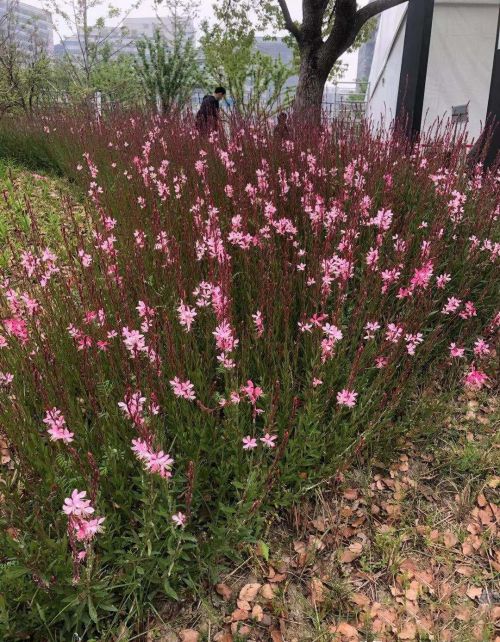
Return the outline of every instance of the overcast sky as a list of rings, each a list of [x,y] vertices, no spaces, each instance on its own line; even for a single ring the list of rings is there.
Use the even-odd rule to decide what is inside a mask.
[[[343,78],[346,81],[355,81],[356,75],[357,53],[344,56],[343,61],[349,66]],[[142,0],[140,7],[134,10],[129,15],[133,17],[144,16],[150,16],[154,15],[154,4],[153,0]],[[201,0],[199,4],[197,27],[203,19],[210,19],[212,16],[212,8],[213,0]],[[301,13],[302,0],[287,0],[288,5],[293,18],[299,20],[301,19],[302,11]],[[126,11],[134,4],[133,0],[115,0],[111,3],[122,11]],[[90,11],[91,18],[95,20],[98,16],[106,14],[106,3],[104,7],[95,9]],[[22,0],[28,3],[39,6],[43,6],[43,0]],[[167,9],[160,9],[158,13],[161,15],[167,15]],[[366,4],[367,0],[358,0],[360,5]],[[166,6],[169,0],[163,0],[163,5]],[[67,30],[63,30],[64,35],[68,35]],[[55,34],[55,42],[60,40]],[[64,0],[60,0],[62,5],[64,5]]]

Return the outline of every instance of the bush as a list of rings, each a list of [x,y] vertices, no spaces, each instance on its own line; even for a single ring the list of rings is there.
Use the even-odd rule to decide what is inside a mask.
[[[241,123],[228,138],[199,139],[189,120],[117,116],[99,124],[59,120],[43,133],[60,152],[65,170],[89,191],[84,221],[65,201],[60,247],[51,246],[32,213],[31,233],[12,235],[13,258],[3,276],[0,303],[0,423],[6,455],[1,513],[0,630],[5,640],[25,632],[34,639],[68,640],[70,635],[108,637],[118,624],[133,626],[140,634],[151,611],[216,577],[224,558],[235,559],[247,543],[255,541],[268,511],[290,507],[308,488],[348,465],[367,443],[387,442],[394,425],[437,370],[447,368],[449,380],[475,387],[491,385],[493,340],[499,321],[495,308],[495,263],[497,259],[498,175],[466,172],[460,150],[442,142],[410,152],[396,136],[388,140],[343,122],[317,133],[298,125],[290,141],[276,140],[263,124]]]

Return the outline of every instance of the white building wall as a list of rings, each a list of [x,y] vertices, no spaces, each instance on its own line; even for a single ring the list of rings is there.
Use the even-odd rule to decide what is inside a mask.
[[[387,128],[394,118],[395,114],[406,25],[406,18],[407,2],[384,12],[381,15],[370,75],[369,79],[367,115],[372,118],[375,125],[384,124]]]
[[[424,99],[424,129],[432,126],[436,119],[449,120],[452,106],[469,104],[469,121],[467,128],[469,138],[477,138],[485,122],[492,72],[499,9],[498,0],[491,2],[444,2],[436,4],[430,45],[428,69]]]
[[[469,122],[466,128],[470,139],[477,138],[484,124],[490,87],[498,16],[499,0],[436,0],[431,38],[424,104],[424,118],[423,129],[429,129],[439,118],[444,122],[451,118],[451,107],[469,103]],[[389,126],[395,114],[406,23],[407,3],[382,14],[371,74],[367,112],[377,125],[382,119],[385,126]]]

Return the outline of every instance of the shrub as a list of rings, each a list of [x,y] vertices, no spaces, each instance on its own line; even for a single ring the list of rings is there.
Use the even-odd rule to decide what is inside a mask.
[[[61,245],[51,246],[32,213],[30,233],[12,234],[12,261],[3,274],[0,303],[0,425],[9,463],[2,470],[1,538],[0,619],[4,639],[24,631],[35,639],[69,639],[70,634],[105,639],[117,624],[134,625],[140,633],[150,611],[215,577],[221,560],[236,558],[244,545],[255,540],[268,511],[289,507],[306,489],[346,467],[367,443],[386,442],[393,425],[438,369],[447,368],[449,380],[476,387],[491,385],[493,340],[500,319],[495,309],[495,264],[498,260],[498,174],[466,173],[460,149],[443,141],[411,151],[395,136],[388,140],[345,122],[315,133],[298,125],[290,141],[276,140],[264,124],[240,123],[230,135],[199,139],[189,120],[117,116],[105,122],[45,124],[47,140],[64,150],[65,168],[89,193],[86,215],[76,217],[70,202],[62,202]]]

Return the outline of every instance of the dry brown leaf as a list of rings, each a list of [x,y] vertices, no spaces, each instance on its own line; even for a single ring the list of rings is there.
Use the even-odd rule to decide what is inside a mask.
[[[270,631],[270,635],[272,640],[272,642],[283,642],[283,638],[280,631],[276,629],[274,629]]]
[[[231,599],[232,595],[232,591],[230,587],[226,584],[222,583],[218,583],[215,587],[216,592],[225,600],[227,601]]]
[[[323,517],[319,517],[319,518],[312,520],[311,524],[313,525],[315,529],[321,532],[325,532],[327,528],[326,522],[324,518]]]
[[[231,618],[232,622],[237,622],[247,620],[250,614],[250,612],[249,611],[241,609],[235,609],[231,615]]]
[[[239,599],[245,601],[250,602],[254,601],[262,585],[259,583],[250,583],[242,587],[239,594]]]
[[[451,548],[455,546],[458,542],[458,538],[456,536],[452,531],[448,530],[444,533],[443,538],[444,544],[447,548]]]
[[[366,595],[362,593],[357,592],[350,595],[350,601],[358,606],[365,608],[369,606],[371,602],[370,598]]]
[[[483,589],[480,587],[472,586],[472,585],[467,589],[466,593],[469,598],[473,600],[478,598],[482,595]]]
[[[217,633],[214,637],[214,642],[233,642],[233,637],[230,632],[225,631],[224,631]]]
[[[340,560],[343,563],[349,563],[353,561],[358,558],[361,554],[363,550],[363,544],[360,542],[353,542],[348,548],[343,550]]]
[[[310,586],[311,598],[313,606],[323,603],[325,599],[325,588],[323,584],[319,578],[312,578]]]
[[[273,599],[275,594],[275,590],[271,584],[267,583],[262,586],[260,590],[260,595],[266,600],[271,600]]]
[[[357,629],[351,625],[346,622],[342,622],[337,625],[333,625],[330,629],[331,632],[341,636],[342,642],[357,642],[359,639],[359,635]]]
[[[185,629],[181,631],[180,631],[179,635],[181,642],[199,642],[200,638],[200,634],[196,631],[192,629]]]
[[[414,640],[417,634],[417,630],[416,625],[412,622],[406,622],[399,631],[398,636],[398,640]]]
[[[466,577],[470,577],[474,574],[474,570],[472,567],[464,565],[459,565],[455,568],[456,572]]]
[[[238,599],[237,602],[237,608],[241,610],[249,611],[251,610],[251,606],[249,602],[246,600],[242,600]]]
[[[262,622],[264,615],[263,609],[262,608],[259,604],[255,604],[252,610],[251,616],[254,621],[258,622]]]

